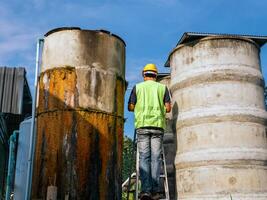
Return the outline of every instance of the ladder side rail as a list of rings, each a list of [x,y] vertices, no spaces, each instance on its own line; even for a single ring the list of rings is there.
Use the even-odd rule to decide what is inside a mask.
[[[139,188],[139,178],[140,174],[139,169],[139,152],[138,147],[138,143],[137,141],[136,147],[137,151],[136,149],[136,181],[135,185],[136,183],[135,188],[135,200],[138,200]]]
[[[164,148],[162,144],[162,149],[163,165],[165,178],[164,179],[165,196],[166,200],[169,200],[170,198],[169,193],[168,178],[166,166],[166,162]]]

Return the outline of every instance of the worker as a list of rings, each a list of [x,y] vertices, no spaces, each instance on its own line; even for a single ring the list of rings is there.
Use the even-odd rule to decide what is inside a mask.
[[[160,198],[160,178],[161,156],[163,135],[166,124],[165,113],[171,111],[171,102],[168,88],[163,84],[156,82],[158,71],[155,64],[147,64],[143,69],[142,73],[144,81],[135,85],[131,92],[128,103],[128,111],[134,111],[135,119],[135,129],[137,136],[137,144],[139,152],[139,166],[141,186],[140,200],[156,200]]]

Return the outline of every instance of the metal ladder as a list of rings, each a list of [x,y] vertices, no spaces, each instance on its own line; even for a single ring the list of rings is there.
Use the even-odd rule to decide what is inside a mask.
[[[122,184],[122,188],[126,188],[127,186],[127,200],[129,200],[129,197],[130,193],[134,193],[134,198],[135,200],[139,200],[139,194],[140,190],[139,185],[139,174],[140,176],[139,169],[139,156],[138,145],[136,141],[136,135],[135,133],[134,138],[133,152],[135,152],[136,156],[136,168],[134,173],[130,174],[130,175],[126,181]],[[161,155],[162,159],[162,168],[163,174],[160,174],[160,178],[162,178],[164,187],[165,198],[161,198],[160,200],[170,200],[169,190],[168,181],[167,175],[166,164],[164,149],[163,144],[162,145],[162,151]],[[131,190],[131,186],[132,180],[134,180],[135,188],[134,190]]]

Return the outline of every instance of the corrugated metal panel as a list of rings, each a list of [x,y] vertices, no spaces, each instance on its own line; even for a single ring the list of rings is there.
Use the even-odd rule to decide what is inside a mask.
[[[5,68],[0,68],[0,94],[3,94],[4,87],[5,83],[4,85],[5,81]],[[0,108],[2,104],[3,95],[1,95],[0,98]]]
[[[6,176],[7,159],[8,149],[8,136],[6,124],[4,117],[4,115],[0,114],[0,199],[4,199],[5,178]]]
[[[8,149],[8,142],[7,142],[9,138],[9,137],[8,133],[5,119],[3,114],[0,114],[0,143],[1,143],[6,146],[4,147]]]
[[[12,100],[12,105],[11,112],[14,113],[22,113],[23,97],[24,88],[25,74],[26,73],[25,70],[16,70],[16,72],[14,77],[14,81],[15,87],[13,87]]]
[[[21,114],[22,114],[23,108],[24,93],[26,92],[29,93],[29,90],[26,78],[26,72],[24,68],[18,68],[0,67],[0,112],[4,113]]]
[[[7,113],[11,113],[12,103],[12,96],[14,85],[14,77],[15,69],[13,68],[6,68],[5,72],[5,76],[4,89],[2,95],[2,112]]]
[[[5,185],[6,165],[6,153],[7,153],[5,149],[3,144],[0,141],[0,199],[4,199],[4,191]]]
[[[267,36],[248,35],[236,34],[225,34],[211,33],[207,33],[189,32],[185,32],[181,38],[178,42],[176,46],[178,46],[178,45],[192,41],[203,38],[204,37],[211,36],[215,36],[215,37],[219,36],[235,38],[248,38],[252,40],[260,46],[260,47],[264,45],[267,41]]]
[[[5,188],[6,180],[6,174],[8,158],[8,140],[11,133],[19,127],[19,123],[27,116],[31,114],[31,103],[32,99],[26,77],[26,72],[24,68],[18,68],[0,67],[0,199],[4,199]]]

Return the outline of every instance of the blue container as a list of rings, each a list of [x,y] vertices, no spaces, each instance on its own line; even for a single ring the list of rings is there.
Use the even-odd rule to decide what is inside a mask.
[[[14,180],[16,161],[16,151],[17,143],[18,131],[14,131],[12,135],[10,136],[9,143],[9,155],[8,168],[7,183],[5,199],[8,200],[10,200],[11,193],[14,187]]]
[[[28,165],[28,158],[30,143],[30,138],[31,122],[31,118],[24,121],[20,124],[19,136],[18,141],[17,153],[16,166],[15,176],[14,193],[14,199],[17,200],[22,200],[25,198],[26,192],[27,169]]]

